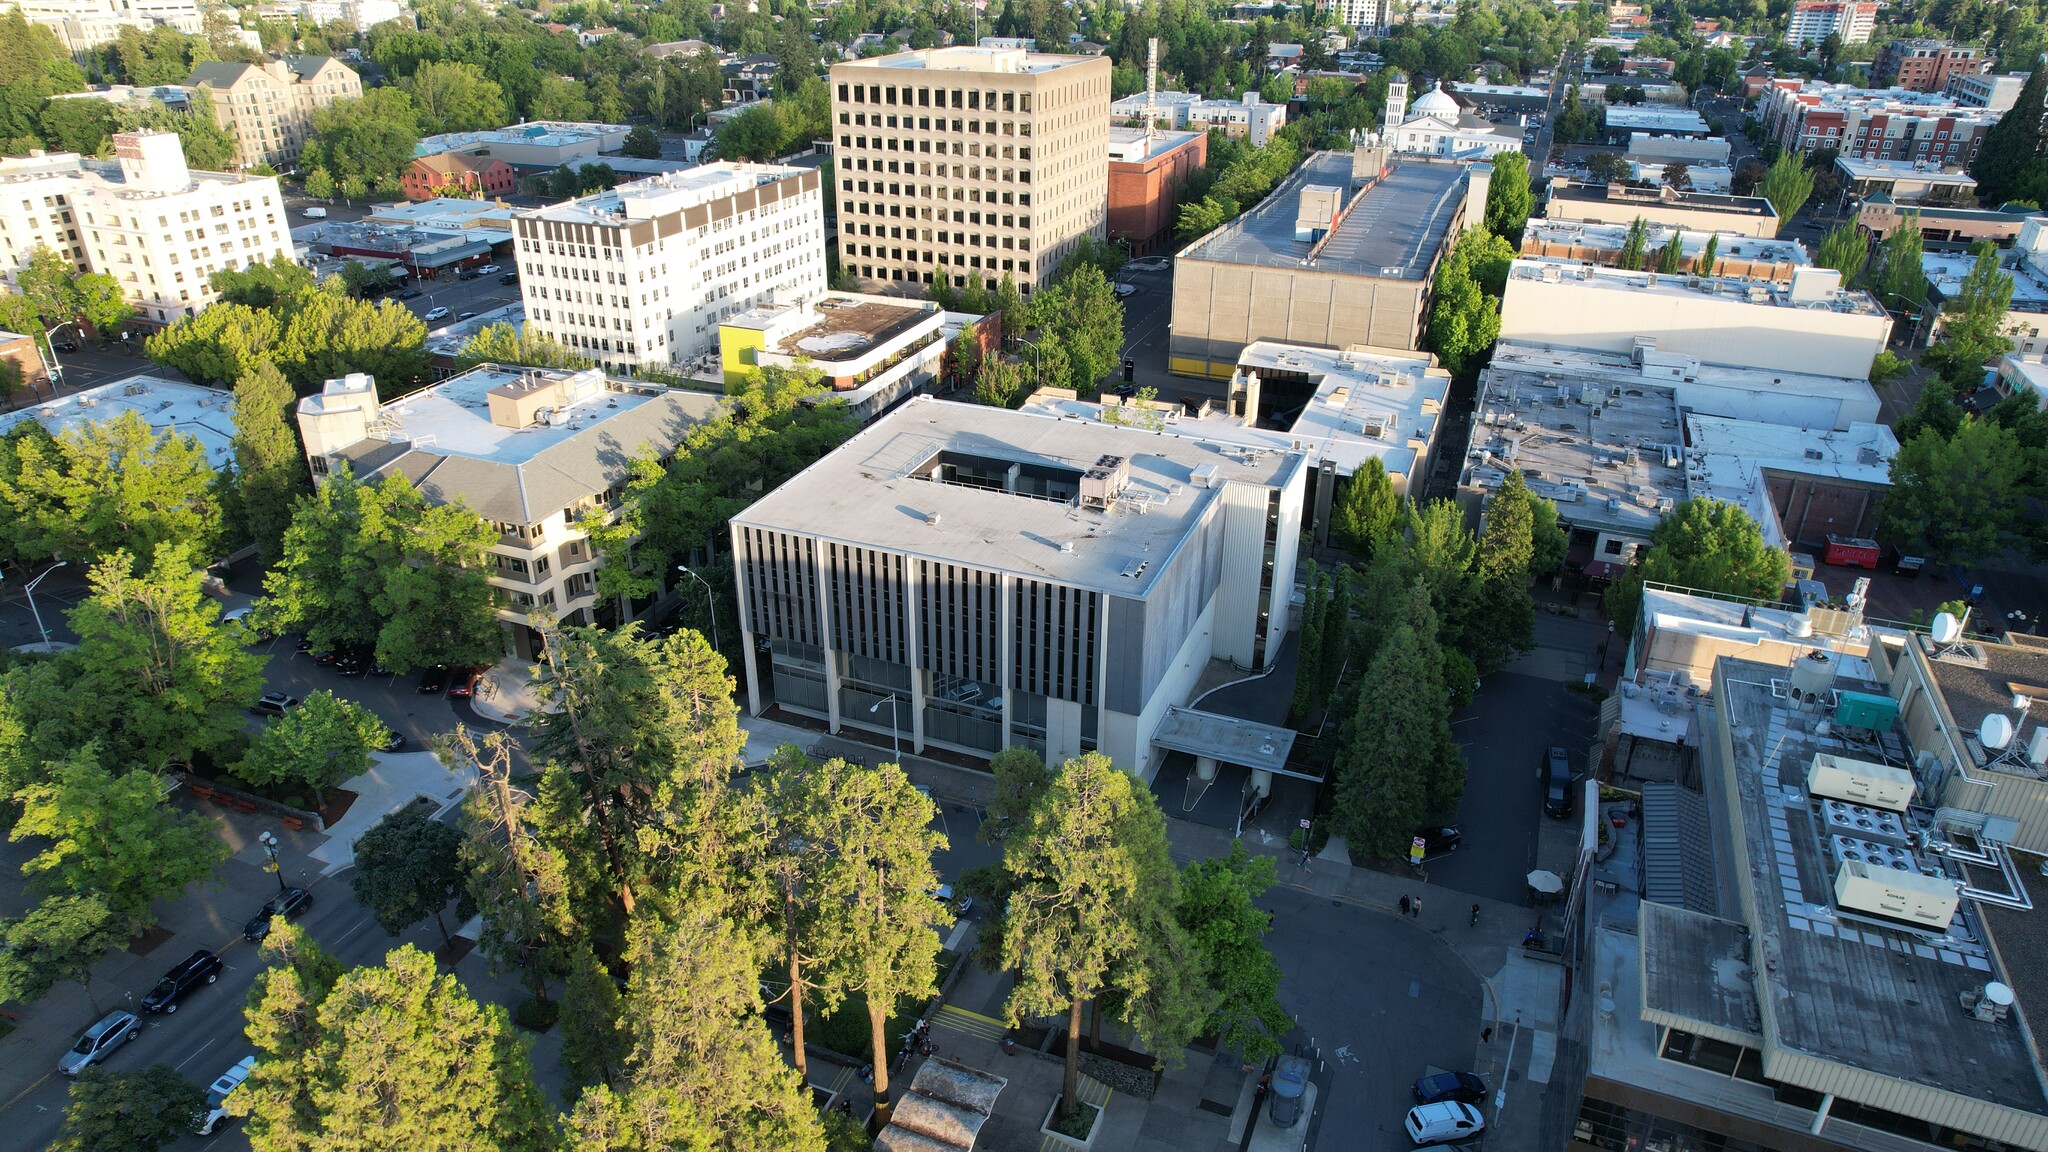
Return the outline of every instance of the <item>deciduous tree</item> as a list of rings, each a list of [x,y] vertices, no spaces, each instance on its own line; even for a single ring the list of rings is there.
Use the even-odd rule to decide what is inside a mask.
[[[484,363],[578,370],[591,367],[592,361],[565,347],[550,336],[530,326],[523,329],[508,323],[488,325],[477,331],[457,355],[458,367],[465,368]]]
[[[401,172],[410,164],[420,133],[417,109],[410,96],[396,87],[366,88],[359,99],[337,101],[312,113],[312,136],[305,148],[301,163],[325,169],[332,177],[370,182],[386,175]]]
[[[1922,355],[1922,363],[1936,371],[1941,381],[1957,393],[1966,395],[1982,385],[1986,365],[2013,348],[2007,332],[2007,313],[2014,291],[2014,278],[2000,267],[1997,247],[1987,241],[1977,246],[1975,262],[1953,295],[1942,304],[1940,337]]]
[[[1760,527],[1741,507],[1705,496],[1682,501],[1653,528],[1649,543],[1639,550],[1632,565],[1611,584],[1602,602],[1618,634],[1631,635],[1640,606],[1642,586],[1647,581],[1764,600],[1775,599],[1790,576],[1790,561],[1783,549],[1765,544]]]
[[[1395,627],[1377,652],[1358,692],[1356,710],[1342,736],[1335,770],[1337,778],[1334,826],[1354,850],[1383,859],[1396,859],[1405,853],[1412,834],[1435,814],[1453,811],[1462,788],[1463,763],[1448,730],[1449,699],[1434,638],[1427,633],[1430,613],[1426,597],[1418,590],[1411,598],[1407,619]]]
[[[1181,871],[1175,916],[1200,961],[1203,980],[1218,996],[1205,1032],[1216,1037],[1221,1047],[1235,1051],[1246,1061],[1260,1062],[1282,1052],[1281,1037],[1292,1028],[1292,1018],[1276,997],[1282,973],[1263,940],[1272,916],[1254,902],[1277,882],[1273,858],[1249,853],[1234,841],[1229,855],[1198,860]]]
[[[1824,235],[1816,253],[1815,262],[1819,266],[1836,269],[1841,272],[1844,286],[1853,284],[1861,273],[1869,256],[1869,241],[1861,227],[1853,222],[1844,222],[1831,229]]]
[[[1504,152],[1492,158],[1492,175],[1489,183],[1484,213],[1484,226],[1487,231],[1516,245],[1520,244],[1523,230],[1534,204],[1527,157],[1519,152]]]
[[[236,418],[234,439],[235,479],[243,521],[265,567],[275,564],[281,556],[284,535],[290,525],[295,502],[310,492],[310,479],[291,414],[297,399],[291,386],[273,364],[264,361],[235,385]]]
[[[1881,298],[1890,308],[1902,311],[1917,311],[1926,300],[1927,280],[1923,264],[1923,239],[1918,212],[1905,213],[1879,246],[1876,265],[1871,269],[1871,279]]]
[[[1785,152],[1772,164],[1760,183],[1759,194],[1771,203],[1778,216],[1781,228],[1789,224],[1811,196],[1815,178],[1795,152]]]
[[[1935,428],[1922,428],[1901,448],[1891,464],[1891,486],[1879,507],[1878,530],[1883,539],[1941,564],[1974,562],[2000,553],[2021,521],[2022,483],[2028,461],[2014,433],[1992,421],[1963,416],[1951,435],[1944,436]]]
[[[369,769],[371,752],[390,740],[390,732],[376,715],[357,703],[321,689],[309,694],[299,705],[265,725],[236,769],[237,776],[255,785],[298,785],[312,790],[316,804],[324,803],[324,791]]]
[[[1340,491],[1332,508],[1330,534],[1332,542],[1343,548],[1362,564],[1369,564],[1384,541],[1397,530],[1400,513],[1400,498],[1379,459],[1373,456],[1363,463]]]
[[[503,90],[476,66],[456,61],[427,61],[402,82],[417,116],[417,131],[426,135],[496,128],[511,120]]]
[[[93,991],[92,970],[110,949],[126,942],[129,927],[99,894],[49,895],[20,917],[0,922],[0,999],[23,1002],[39,1001],[60,980],[75,980],[86,994],[95,1014],[101,1011]]]
[[[156,1064],[140,1071],[113,1073],[98,1065],[84,1070],[72,1086],[62,1129],[51,1152],[153,1152],[182,1138],[192,1130],[195,1117],[205,1114],[206,1093],[165,1064]]]
[[[389,815],[362,835],[354,849],[355,870],[350,884],[357,901],[368,908],[387,933],[394,936],[431,916],[447,944],[451,939],[442,913],[452,900],[463,906],[468,903],[460,854],[462,835],[455,827],[432,818],[414,806]]]

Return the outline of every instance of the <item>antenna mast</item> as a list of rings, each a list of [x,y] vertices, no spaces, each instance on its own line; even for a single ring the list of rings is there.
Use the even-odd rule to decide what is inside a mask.
[[[1148,38],[1148,59],[1145,113],[1145,133],[1148,140],[1156,136],[1156,120],[1155,101],[1158,61],[1158,38]]]

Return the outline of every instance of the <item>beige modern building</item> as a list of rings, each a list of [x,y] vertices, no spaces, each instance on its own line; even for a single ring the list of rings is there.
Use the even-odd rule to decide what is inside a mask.
[[[1169,369],[1174,374],[1222,379],[1233,375],[1246,346],[1265,340],[1341,349],[1359,345],[1398,350],[1419,349],[1434,276],[1440,258],[1466,223],[1467,204],[1484,205],[1489,166],[1410,159],[1389,170],[1381,168],[1377,151],[1319,153],[1311,157],[1263,203],[1185,248],[1175,261]]]
[[[897,284],[996,285],[1007,274],[1027,293],[1044,284],[1082,236],[1103,239],[1107,214],[1111,61],[1104,57],[1045,55],[1018,50],[955,46],[835,64],[831,72],[841,267],[868,289]]]
[[[556,206],[520,212],[513,221],[517,266],[528,326],[589,358],[620,370],[636,365],[680,366],[699,356],[717,356],[720,321],[760,305],[797,306],[816,299],[826,291],[822,192],[817,172],[797,167],[716,162],[627,184]]]
[[[595,577],[604,560],[589,544],[586,521],[612,515],[633,460],[649,449],[666,463],[690,429],[714,417],[723,402],[717,396],[606,378],[599,368],[577,372],[484,365],[387,403],[380,402],[374,378],[360,373],[327,382],[321,392],[299,400],[298,426],[316,482],[346,466],[359,481],[403,474],[431,502],[464,502],[500,534],[486,556],[510,652],[529,660],[539,651],[538,619],[553,618],[572,625],[614,626],[631,617],[632,603],[598,597]]]
[[[79,269],[113,275],[142,322],[165,324],[196,313],[215,299],[208,279],[214,271],[245,267],[291,253],[293,247],[276,178],[190,171],[178,136],[168,132],[117,133],[112,141],[117,163],[88,160],[72,153],[0,160],[0,266],[9,276],[41,246],[69,257]]]
[[[1643,189],[1620,185],[1581,184],[1561,180],[1553,182],[1543,215],[1549,220],[1630,225],[1639,217],[1651,225],[1681,228],[1689,232],[1734,232],[1760,239],[1776,236],[1780,222],[1769,201],[1762,198],[1676,191],[1668,187]]]
[[[265,163],[281,173],[294,167],[311,129],[313,112],[339,100],[359,98],[363,92],[356,72],[332,57],[293,55],[258,64],[211,62],[197,65],[186,84],[210,93],[216,121],[236,138],[239,164],[246,168]]]

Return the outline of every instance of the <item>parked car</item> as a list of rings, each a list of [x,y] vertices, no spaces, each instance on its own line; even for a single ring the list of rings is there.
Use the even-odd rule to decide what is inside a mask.
[[[422,671],[416,685],[416,691],[421,694],[441,694],[446,688],[450,670],[443,666],[435,666]]]
[[[302,212],[302,216],[307,219],[325,219],[328,215],[328,210],[323,207],[307,207]]]
[[[1136,286],[1126,283],[1117,283],[1114,290],[1117,296],[1122,297],[1127,297],[1133,295],[1136,291]]]
[[[477,275],[484,276],[498,274],[501,270],[500,266],[493,264],[488,264],[476,269]]]
[[[482,674],[482,670],[466,670],[455,673],[446,694],[451,698],[469,699],[473,697],[477,683]]]
[[[450,309],[444,306],[436,306],[428,311],[423,318],[427,321],[433,321],[442,319],[446,317],[450,314]]]
[[[117,1010],[108,1014],[88,1029],[70,1049],[58,1061],[58,1071],[65,1076],[75,1077],[87,1068],[104,1060],[118,1047],[139,1033],[141,1026],[140,1018],[129,1012]]]
[[[298,705],[298,698],[282,692],[267,692],[256,702],[250,706],[250,711],[266,715],[282,715],[288,710]]]
[[[248,629],[256,642],[264,642],[274,638],[274,634],[260,626],[255,616],[255,605],[249,605],[232,609],[222,614],[218,621],[222,625],[239,622]]]
[[[466,320],[474,318],[477,314],[475,311],[464,311],[457,316],[458,320]]]
[[[291,887],[268,901],[254,918],[245,925],[244,938],[252,943],[261,941],[269,932],[272,919],[280,914],[289,919],[295,919],[307,910],[311,903],[310,893],[302,887]]]
[[[1462,839],[1461,831],[1455,827],[1441,826],[1417,829],[1413,836],[1424,841],[1424,862],[1434,859],[1454,851],[1460,846]]]
[[[1404,1126],[1412,1141],[1419,1146],[1459,1140],[1475,1135],[1485,1129],[1485,1121],[1480,1112],[1470,1104],[1445,1101],[1414,1106],[1407,1114]]]
[[[1306,1059],[1298,1056],[1288,1055],[1280,1057],[1272,1074],[1269,1118],[1279,1128],[1289,1128],[1300,1121],[1311,1067]]]
[[[471,269],[469,270],[464,270],[458,273],[458,280],[463,281],[471,281],[479,278],[481,274],[477,270]]]
[[[341,657],[342,653],[340,649],[330,649],[316,652],[313,656],[314,664],[321,667],[330,667],[335,665]]]
[[[1570,815],[1574,807],[1571,791],[1572,771],[1566,750],[1560,746],[1552,746],[1547,749],[1540,777],[1545,783],[1544,811],[1548,816],[1565,817]]]
[[[71,340],[59,340],[51,342],[53,349],[59,352],[68,353],[78,353],[81,347],[78,342]]]
[[[345,650],[337,654],[333,666],[335,671],[344,676],[355,676],[363,674],[368,663],[365,654],[357,650]]]
[[[179,1002],[186,993],[198,986],[215,983],[224,966],[219,957],[210,951],[201,949],[168,971],[153,989],[142,998],[141,1007],[148,1012],[176,1013]]]
[[[1470,1104],[1479,1104],[1484,1100],[1487,1090],[1484,1081],[1475,1075],[1461,1072],[1445,1072],[1418,1079],[1412,1086],[1413,1097],[1419,1104],[1430,1104],[1448,1101]]]
[[[211,1135],[221,1126],[231,1121],[232,1117],[224,1110],[224,1100],[247,1079],[256,1062],[256,1056],[250,1055],[242,1059],[216,1079],[208,1089],[206,1101],[208,1110],[195,1128],[198,1135]]]
[[[396,298],[402,300],[408,300],[420,298],[423,294],[421,290],[415,289],[408,289],[398,293]]]
[[[512,285],[519,282],[519,277],[516,272],[512,272],[501,275],[498,282],[502,285]]]

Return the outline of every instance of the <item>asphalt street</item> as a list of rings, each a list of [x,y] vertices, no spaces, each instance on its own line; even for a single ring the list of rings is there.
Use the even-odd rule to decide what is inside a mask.
[[[1123,298],[1125,339],[1121,356],[1134,359],[1136,386],[1156,388],[1161,399],[1175,398],[1190,382],[1170,376],[1167,369],[1167,353],[1170,336],[1172,286],[1173,271],[1170,257],[1153,257],[1128,263],[1116,276],[1117,283],[1130,285],[1135,291]],[[1121,382],[1120,365],[1114,381]]]

